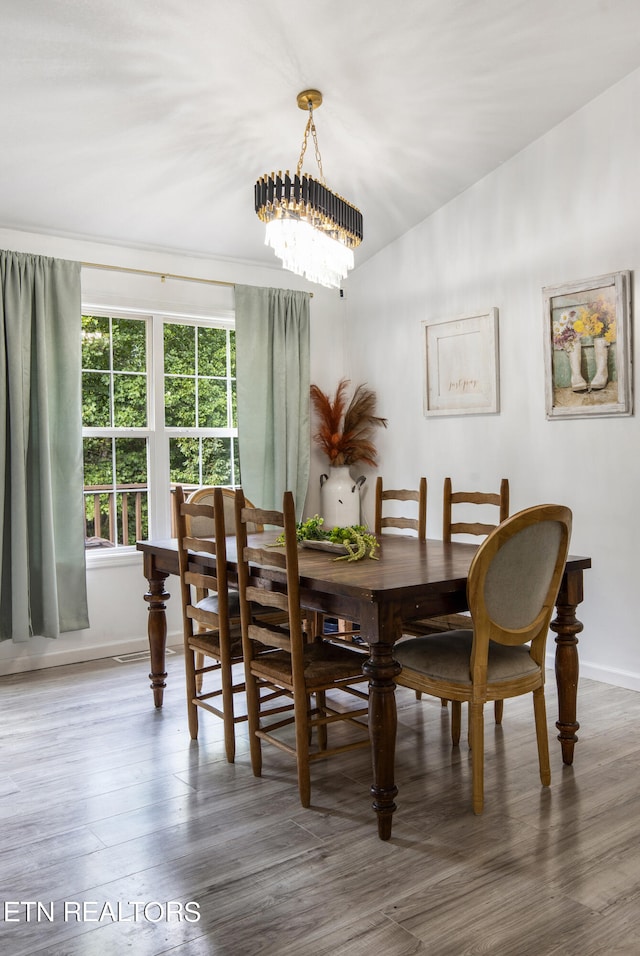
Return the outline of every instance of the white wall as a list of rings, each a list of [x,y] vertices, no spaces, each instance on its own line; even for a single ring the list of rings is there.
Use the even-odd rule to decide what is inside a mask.
[[[511,479],[512,511],[544,500],[568,503],[574,511],[573,553],[591,555],[594,567],[585,574],[586,598],[578,613],[586,628],[580,638],[581,674],[640,690],[640,673],[635,600],[637,578],[634,546],[639,537],[640,424],[637,417],[549,422],[545,419],[542,286],[628,269],[636,272],[640,263],[640,175],[639,72],[634,73],[355,271],[345,285],[345,299],[316,286],[312,303],[312,380],[329,391],[344,373],[355,382],[366,381],[379,393],[379,413],[389,418],[389,429],[379,431],[380,469],[388,483],[412,485],[422,473],[429,478],[428,534],[440,536],[442,478],[449,473],[459,486],[496,487],[503,474]],[[495,307],[500,315],[501,414],[428,420],[422,414],[423,382],[421,320],[445,319]],[[88,576],[91,628],[53,640],[35,639],[24,645],[0,644],[0,674],[146,647],[146,604],[139,556],[131,566],[90,569]],[[292,275],[247,264],[188,258],[0,230],[0,248],[239,282],[305,288]],[[166,283],[86,270],[82,281],[92,298],[130,294],[203,307],[209,302],[232,308],[231,290],[189,283]],[[315,449],[306,513],[319,511],[318,476],[325,464]],[[169,634],[178,635],[177,601],[169,601]],[[362,503],[370,518],[374,473],[369,474]]]
[[[239,283],[312,290],[311,311],[311,377],[324,387],[331,387],[334,375],[341,376],[344,364],[344,309],[338,293],[311,285],[274,265],[273,269],[248,263],[198,259],[0,229],[0,248],[95,263]],[[87,576],[90,629],[66,633],[55,640],[35,637],[25,643],[0,642],[0,675],[147,649],[147,606],[143,599],[147,586],[142,574],[142,554],[121,554],[89,554]],[[215,309],[232,314],[234,303],[232,287],[180,281],[93,269],[82,268],[83,305],[138,306],[144,308],[193,314],[209,314]],[[175,595],[167,604],[168,643],[180,643],[181,621],[176,582],[169,578],[167,589]],[[307,510],[313,513],[319,508],[318,474],[310,482]]]
[[[585,600],[577,613],[585,627],[579,645],[582,675],[640,690],[640,651],[637,598],[639,586],[637,543],[640,538],[640,418],[545,420],[542,287],[632,269],[632,297],[638,302],[640,179],[640,71],[634,73],[505,164],[354,272],[346,287],[349,374],[378,390],[379,413],[389,418],[389,429],[379,432],[380,470],[389,485],[413,487],[423,473],[429,480],[428,535],[440,537],[442,479],[449,474],[460,489],[496,490],[501,476],[510,478],[512,511],[547,500],[568,504],[575,513],[571,553],[592,556],[593,568],[585,573]],[[484,311],[499,308],[501,403],[500,415],[429,419],[423,416],[423,358],[420,323]],[[364,504],[371,515],[371,494]]]

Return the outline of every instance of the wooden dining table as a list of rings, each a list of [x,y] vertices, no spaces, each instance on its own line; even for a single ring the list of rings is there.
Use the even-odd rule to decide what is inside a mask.
[[[387,840],[391,835],[393,814],[396,808],[395,749],[397,722],[394,678],[401,670],[393,655],[394,645],[402,636],[404,623],[468,610],[466,591],[467,572],[478,545],[429,539],[422,542],[413,537],[390,534],[379,537],[378,560],[366,558],[356,562],[335,559],[335,555],[300,546],[299,565],[302,602],[307,610],[360,623],[360,637],[368,644],[369,658],[364,655],[363,672],[369,679],[369,716],[373,777],[371,791],[380,839]],[[556,634],[555,669],[558,694],[558,738],[564,764],[572,764],[577,735],[578,637],[583,628],[575,613],[583,598],[583,572],[592,565],[589,557],[568,556],[551,630]],[[151,684],[156,708],[162,706],[167,674],[165,670],[167,578],[179,572],[176,540],[139,541],[136,546],[143,554],[144,574],[148,582],[148,631],[151,660]],[[233,586],[237,567],[236,538],[227,538],[227,554],[230,582]],[[266,567],[255,571],[272,588],[282,581],[283,570]],[[249,537],[249,546],[260,547],[275,540],[276,532],[266,531]],[[201,555],[204,566],[215,561],[211,556]]]

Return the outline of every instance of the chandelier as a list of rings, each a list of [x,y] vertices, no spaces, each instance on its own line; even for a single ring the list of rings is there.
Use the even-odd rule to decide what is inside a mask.
[[[315,282],[331,288],[339,288],[341,281],[354,266],[353,250],[362,240],[362,214],[356,207],[329,189],[325,182],[313,113],[322,103],[322,94],[316,90],[307,90],[298,95],[297,102],[300,109],[308,110],[309,114],[295,175],[291,177],[289,171],[262,175],[255,184],[255,210],[259,218],[266,223],[266,244],[274,249],[284,268]],[[313,139],[320,178],[315,179],[301,170],[310,133]]]

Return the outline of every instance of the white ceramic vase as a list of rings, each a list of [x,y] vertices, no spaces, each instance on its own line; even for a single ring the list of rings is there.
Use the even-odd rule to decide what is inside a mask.
[[[365,480],[365,475],[355,479],[351,477],[348,466],[336,466],[330,468],[328,475],[324,474],[320,476],[321,490],[321,515],[324,520],[324,528],[329,530],[336,526],[343,527],[360,524],[360,489]]]

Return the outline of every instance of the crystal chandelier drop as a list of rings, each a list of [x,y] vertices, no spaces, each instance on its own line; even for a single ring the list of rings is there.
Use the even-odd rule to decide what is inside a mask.
[[[356,207],[328,189],[325,183],[313,114],[313,110],[322,104],[322,94],[315,90],[308,90],[297,95],[298,106],[309,114],[295,176],[291,178],[289,171],[265,174],[255,184],[255,209],[258,216],[266,225],[265,243],[273,248],[285,268],[314,282],[333,288],[339,288],[341,281],[354,266],[353,250],[362,240],[362,214]],[[310,132],[313,138],[320,179],[315,179],[301,170]]]

